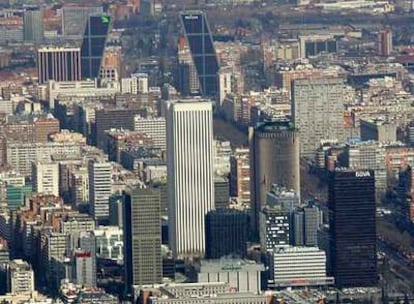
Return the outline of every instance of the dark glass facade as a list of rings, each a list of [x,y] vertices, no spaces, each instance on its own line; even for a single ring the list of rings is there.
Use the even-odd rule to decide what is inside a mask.
[[[333,172],[330,177],[329,192],[329,200],[328,204],[330,211],[330,236],[331,240],[330,253],[332,265],[332,269],[337,287],[365,287],[377,285],[376,242],[376,223],[375,218],[376,214],[375,195],[375,180],[373,171],[346,171],[342,170]]]
[[[213,259],[217,259],[230,254],[236,255],[244,258],[246,254],[246,244],[248,240],[249,216],[247,213],[240,211],[228,209],[220,209],[208,212],[207,214],[205,223],[206,227],[206,258]]]
[[[82,75],[83,78],[96,78],[99,76],[99,72],[104,51],[106,40],[110,25],[111,21],[111,17],[108,15],[93,15],[89,17],[85,30],[81,49]]]
[[[200,11],[195,11],[191,12],[185,12],[181,13],[181,21],[190,50],[193,61],[196,68],[201,88],[202,95],[207,96],[216,96],[218,89],[218,83],[217,74],[219,67],[207,18],[204,12]]]
[[[324,53],[333,53],[337,52],[338,47],[337,46],[337,42],[335,38],[332,38],[332,39],[312,41],[313,40],[305,42],[305,55],[306,57],[319,55],[319,54]]]
[[[161,235],[160,204],[160,192],[154,189],[132,189],[130,193],[126,193],[124,199],[123,221],[124,225],[123,229],[124,237],[124,252],[125,278],[126,289],[131,290],[133,285],[153,284],[160,283],[162,279]]]

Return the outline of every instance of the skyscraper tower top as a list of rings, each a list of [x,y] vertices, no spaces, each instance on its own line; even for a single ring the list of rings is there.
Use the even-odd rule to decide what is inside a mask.
[[[111,23],[111,16],[104,14],[97,14],[95,15],[90,15],[87,21],[84,34],[81,50],[81,55],[82,77],[87,78],[93,79],[98,77],[105,47],[107,37]]]
[[[293,124],[287,120],[260,123],[254,128],[249,129],[250,154],[251,164],[251,175],[252,213],[253,231],[258,234],[259,213],[266,202],[266,193],[271,190],[273,185],[283,186],[297,194],[300,201],[300,182],[299,159],[299,140],[298,133]]]
[[[186,11],[180,13],[180,18],[184,33],[188,43],[199,80],[201,92],[203,96],[215,97],[218,91],[218,82],[217,75],[219,68],[218,62],[209,25],[206,14],[202,11]]]

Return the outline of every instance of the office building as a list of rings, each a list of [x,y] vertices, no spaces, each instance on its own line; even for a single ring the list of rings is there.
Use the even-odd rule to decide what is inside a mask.
[[[290,213],[283,210],[277,207],[265,206],[260,213],[260,242],[261,248],[263,252],[272,252],[277,249],[283,247],[288,247],[290,244]]]
[[[87,231],[93,231],[95,228],[95,222],[90,216],[86,214],[74,213],[70,213],[63,216],[60,222],[60,227],[59,232],[67,234],[70,236],[70,250],[74,250],[80,248],[85,249],[79,246],[80,235]],[[84,250],[90,251],[89,248]]]
[[[224,256],[231,255],[235,255],[241,257],[245,257],[247,250],[247,243],[249,234],[249,216],[246,212],[230,209],[217,209],[219,210],[214,210],[207,213],[205,221],[206,229],[205,227],[206,239],[206,258],[211,259],[218,259]]]
[[[95,256],[91,256],[94,252],[80,250],[76,250],[73,255],[73,275],[75,283],[82,286],[87,287],[92,287],[96,286],[96,263],[94,262]]]
[[[166,147],[166,122],[164,117],[143,117],[140,115],[136,115],[134,118],[134,130],[140,133],[144,133],[152,137],[153,145],[154,148],[159,148],[165,151]]]
[[[122,77],[124,72],[123,69],[124,65],[123,64],[122,46],[118,45],[108,45],[105,49],[101,67],[103,68],[101,69],[112,69],[112,70],[117,76]]]
[[[391,28],[387,28],[380,31],[379,30],[378,37],[378,54],[385,57],[390,56],[393,50],[393,43],[392,32]]]
[[[87,21],[90,15],[101,14],[103,13],[103,8],[99,6],[64,6],[62,9],[62,32],[63,36],[77,38],[82,36],[84,32]]]
[[[313,157],[322,140],[344,140],[344,120],[343,116],[345,99],[349,96],[347,87],[342,78],[323,78],[321,79],[302,79],[293,81],[292,94],[292,113],[294,125],[298,128],[298,134],[301,140],[300,145],[300,152],[301,156]]]
[[[377,273],[376,236],[376,215],[375,192],[375,181],[373,170],[355,171],[340,168],[331,173],[329,184],[329,193],[328,206],[330,210],[330,218],[329,220],[331,244],[330,252],[331,264],[337,287],[359,287],[376,286],[378,279]]]
[[[155,189],[134,189],[125,195],[124,208],[124,232],[125,282],[127,290],[131,290],[133,286],[141,286],[145,284],[150,284],[161,283],[162,279],[161,235],[160,192]]]
[[[135,126],[135,116],[140,112],[136,110],[118,108],[113,109],[101,109],[95,111],[95,126],[93,134],[94,140],[97,147],[107,152],[108,147],[106,139],[107,137],[105,131],[115,128],[116,129],[122,129],[133,130]]]
[[[272,253],[273,259],[273,264],[270,270],[272,273],[272,280],[271,284],[275,287],[296,287],[333,285],[335,279],[326,275],[326,255],[324,251],[319,249],[316,247],[289,247],[287,248],[280,248]]]
[[[294,246],[304,246],[305,242],[305,236],[304,217],[304,213],[303,209],[299,208],[298,207],[291,215],[291,230],[290,243]]]
[[[43,47],[38,49],[37,54],[37,67],[39,83],[44,83],[49,80],[62,81],[77,81],[81,80],[81,56],[79,47]]]
[[[201,304],[263,304],[270,303],[272,297],[263,293],[259,294],[256,294],[248,292],[239,292],[230,287],[228,283],[221,282],[217,283],[211,282],[213,283],[172,283],[153,286],[145,286],[139,290],[139,297],[138,302],[142,302],[146,300],[148,304],[171,304],[175,303],[188,304],[192,304],[196,303]]]
[[[7,240],[4,238],[0,237],[0,294],[6,294],[8,290],[7,277],[7,266],[10,261],[10,255]],[[6,238],[6,235],[2,233],[2,228],[0,228],[0,235],[2,235]],[[1,224],[0,224],[1,227],[3,225]]]
[[[249,149],[236,149],[234,153],[230,158],[230,196],[235,197],[242,202],[250,202],[250,187],[251,189],[250,180],[250,164]]]
[[[10,293],[17,294],[31,293],[35,291],[34,280],[34,273],[29,263],[20,259],[16,259],[9,262],[7,272],[8,290]]]
[[[214,189],[215,205],[216,209],[221,209],[229,207],[230,199],[229,193],[230,195],[229,183],[228,179],[225,177],[220,176],[214,178]]]
[[[205,252],[205,214],[214,208],[213,140],[212,106],[210,102],[195,100],[170,102],[167,115],[167,152],[169,219],[169,241],[174,257],[186,257],[203,256]]]
[[[60,124],[59,120],[55,118],[50,114],[45,118],[38,118],[33,121],[34,127],[34,141],[37,142],[47,143],[50,139],[49,137],[53,134],[61,132],[60,131]]]
[[[266,204],[270,206],[276,206],[287,212],[292,212],[296,208],[300,206],[300,201],[299,196],[296,192],[285,187],[280,186],[274,183],[266,194]]]
[[[258,228],[259,214],[266,201],[266,194],[271,188],[273,184],[285,187],[294,191],[300,197],[299,149],[299,141],[298,132],[294,125],[288,121],[261,122],[254,128],[249,129],[250,154],[251,164],[251,178],[252,212],[252,221],[253,233],[258,234]]]
[[[219,106],[222,106],[222,104],[227,94],[232,93],[233,91],[233,87],[232,83],[233,79],[233,69],[230,67],[221,67],[219,71],[218,72],[218,100]]]
[[[102,59],[104,52],[106,41],[110,26],[111,22],[111,15],[101,14],[99,15],[90,15],[87,21],[82,43],[81,50],[81,62],[82,70],[81,74],[83,79],[91,79],[98,78],[101,66]]]
[[[41,43],[44,38],[44,30],[43,13],[43,9],[34,8],[30,8],[25,11],[23,15],[23,37],[25,42]]]
[[[321,222],[320,211],[318,207],[311,203],[310,203],[302,208],[297,209],[293,212],[291,220],[292,226],[292,235],[291,242],[296,246],[309,246],[313,247],[318,245],[317,240],[317,232]]]
[[[93,232],[96,242],[96,253],[99,258],[112,260],[117,262],[118,264],[122,264],[124,261],[124,246],[123,229],[116,226],[101,226]]]
[[[379,119],[369,120],[371,119],[360,119],[360,136],[362,141],[367,141],[372,140],[384,143],[393,143],[397,141],[397,125],[388,121]]]
[[[95,160],[90,160],[88,164],[89,195],[89,210],[90,214],[95,220],[100,221],[104,221],[109,220],[109,198],[111,195],[112,173],[112,164],[103,160],[97,159]]]
[[[8,210],[12,211],[15,210],[24,205],[25,199],[27,197],[31,195],[32,191],[32,185],[19,186],[7,185],[6,194],[7,192],[7,206]]]
[[[7,161],[10,166],[23,175],[30,175],[33,162],[49,160],[52,154],[71,155],[80,155],[80,145],[75,143],[67,142],[53,142],[41,143],[19,142],[7,143]]]
[[[144,73],[136,73],[131,75],[131,77],[127,78],[122,78],[121,81],[121,92],[125,94],[131,94],[135,95],[140,94],[147,94],[149,90],[148,81],[148,74]]]
[[[256,294],[261,293],[261,272],[265,270],[264,265],[251,260],[247,260],[227,258],[223,258],[218,260],[202,260],[199,265],[196,266],[197,272],[197,280],[199,283],[224,282],[229,284],[230,289],[240,292],[248,292]]]
[[[48,287],[52,290],[57,290],[60,285],[62,279],[66,278],[66,271],[63,263],[68,254],[70,239],[68,235],[64,233],[54,232],[45,229],[41,231],[40,241],[41,251],[40,249],[41,261],[41,268],[43,270],[39,273],[43,279],[45,279]]]
[[[202,11],[188,11],[180,13],[180,19],[189,48],[191,52],[191,56],[196,69],[202,95],[205,96],[215,97],[218,93],[218,78],[217,78],[219,67],[207,18],[206,14]]]
[[[69,192],[70,200],[75,208],[79,206],[79,205],[83,205],[89,203],[89,189],[88,170],[86,166],[70,172],[69,183]]]
[[[188,43],[184,36],[179,38],[178,45],[178,51],[177,58],[178,56],[177,77],[177,87],[180,92],[182,96],[196,95],[200,95],[200,85],[199,80],[197,75],[197,71],[191,56],[191,51],[189,47]]]
[[[32,174],[33,192],[38,193],[47,194],[51,194],[59,197],[59,167],[58,163],[37,162],[32,164]]]
[[[375,174],[375,189],[378,194],[386,190],[387,186],[386,152],[385,146],[376,141],[366,141],[362,142],[358,142],[354,144],[350,144],[346,146],[345,155],[346,166],[354,170],[374,170]],[[401,156],[399,157],[395,157],[393,163],[397,162],[397,159],[401,159],[405,158]]]
[[[326,35],[303,35],[299,36],[300,54],[301,58],[307,58],[315,56],[322,54],[336,53],[338,48],[337,43],[337,38],[330,34]]]

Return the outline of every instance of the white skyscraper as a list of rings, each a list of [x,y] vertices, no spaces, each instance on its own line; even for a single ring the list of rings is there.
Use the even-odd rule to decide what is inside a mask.
[[[33,188],[34,192],[46,194],[52,194],[59,197],[59,168],[57,163],[39,162],[33,162],[32,165],[32,176]]]
[[[104,160],[90,160],[88,164],[89,186],[89,208],[91,216],[96,220],[109,220],[109,198],[111,194],[112,171],[112,167],[110,163]]]
[[[168,190],[170,246],[175,257],[186,258],[203,256],[205,251],[205,214],[214,208],[213,156],[213,136],[212,113],[212,103],[203,101],[189,100],[189,101],[170,102],[167,115],[167,144],[168,178]]]

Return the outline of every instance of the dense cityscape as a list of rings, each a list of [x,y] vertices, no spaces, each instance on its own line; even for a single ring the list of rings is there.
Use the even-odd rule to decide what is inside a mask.
[[[414,85],[414,0],[88,0],[0,0],[0,304],[96,303],[179,304],[235,304],[414,303]]]

